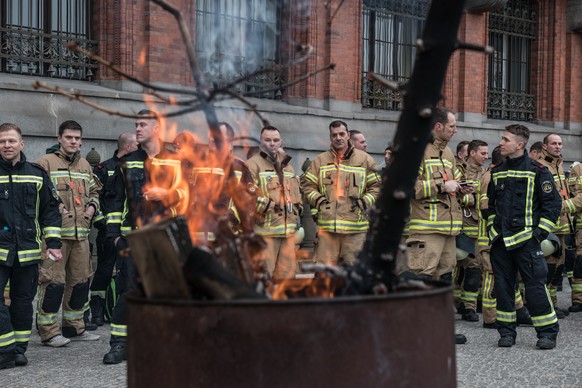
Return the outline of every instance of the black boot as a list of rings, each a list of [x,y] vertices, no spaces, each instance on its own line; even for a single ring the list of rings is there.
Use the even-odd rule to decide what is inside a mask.
[[[533,324],[530,314],[526,306],[524,306],[521,308],[516,310],[516,317],[517,325],[530,326],[534,325]]]
[[[97,330],[97,325],[93,323],[91,323],[89,318],[90,312],[91,311],[87,310],[84,313],[84,318],[83,316],[85,326],[85,330],[89,331],[93,331]]]
[[[455,334],[455,344],[465,344],[467,341],[467,339],[465,335],[461,334]]]
[[[120,363],[124,360],[127,360],[127,355],[125,345],[117,344],[119,345],[113,345],[108,353],[104,356],[103,363],[106,364],[116,364]]]
[[[477,322],[479,321],[479,317],[475,310],[471,309],[465,309],[465,310],[462,315],[462,319],[466,321],[473,322]]]
[[[91,322],[98,326],[104,326],[104,300],[98,296],[92,296],[90,301],[91,317]]]
[[[15,367],[15,354],[12,352],[8,353],[0,353],[0,369],[6,369]]]

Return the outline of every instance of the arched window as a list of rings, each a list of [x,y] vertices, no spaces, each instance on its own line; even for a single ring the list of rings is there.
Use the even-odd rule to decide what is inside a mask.
[[[362,103],[364,107],[389,110],[400,110],[402,106],[401,97],[399,93],[367,80],[367,72],[373,72],[387,79],[399,82],[404,82],[408,80],[412,73],[416,52],[416,40],[421,36],[423,24],[428,11],[428,0],[364,0],[363,17],[363,55],[362,68],[363,72],[362,91]]]
[[[98,65],[85,56],[71,52],[65,47],[69,41],[73,41],[87,50],[95,52],[97,48],[97,42],[91,40],[91,23],[90,0],[1,0],[0,6],[0,71],[9,73],[86,80],[91,80]]]
[[[531,56],[533,43],[537,35],[536,27],[537,15],[533,5],[534,1],[526,0],[509,0],[508,4],[499,11],[491,12],[489,16],[489,45],[494,48],[494,53],[489,58],[487,117],[496,119],[520,121],[534,121],[536,111],[535,97],[531,92],[531,71],[532,63]]]

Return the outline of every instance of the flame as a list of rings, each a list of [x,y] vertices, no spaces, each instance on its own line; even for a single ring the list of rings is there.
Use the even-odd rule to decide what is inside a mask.
[[[270,288],[271,298],[277,300],[285,300],[296,297],[318,297],[326,299],[334,298],[335,294],[335,290],[337,286],[336,278],[320,273],[311,278],[299,278],[285,279],[278,284],[276,283]]]
[[[140,52],[138,59],[138,65],[143,66],[146,64],[147,52],[147,47],[144,47]]]

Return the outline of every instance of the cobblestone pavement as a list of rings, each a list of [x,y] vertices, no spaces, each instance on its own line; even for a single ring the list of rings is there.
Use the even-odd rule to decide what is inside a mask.
[[[535,348],[536,337],[533,327],[519,327],[516,347],[508,348],[497,348],[498,334],[496,330],[482,329],[482,322],[465,322],[457,315],[456,332],[466,334],[469,343],[457,346],[457,382],[459,387],[582,387],[582,313],[577,313],[560,320],[560,332],[557,349],[541,351]],[[0,370],[0,388],[55,387],[123,387],[127,385],[127,366],[125,362],[118,365],[104,365],[101,360],[109,348],[109,326],[105,325],[93,333],[101,334],[101,340],[93,342],[74,342],[63,348],[54,349],[41,345],[39,337],[34,330],[27,354],[29,366],[4,370]],[[567,308],[570,304],[570,291],[566,290],[558,293],[560,307]]]
[[[497,330],[482,329],[482,316],[479,322],[465,322],[457,315],[456,332],[465,334],[468,340],[466,344],[456,346],[457,356],[457,379],[458,387],[582,387],[582,313],[572,313],[564,319],[559,320],[560,328],[556,348],[552,350],[540,350],[535,347],[537,338],[533,327],[519,327],[516,346],[509,348],[498,348],[497,343],[499,336]],[[569,308],[571,295],[566,281],[564,281],[564,292],[558,292],[558,303],[561,308]]]

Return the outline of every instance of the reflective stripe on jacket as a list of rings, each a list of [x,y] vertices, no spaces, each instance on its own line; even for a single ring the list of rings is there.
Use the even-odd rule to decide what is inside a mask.
[[[567,201],[570,197],[567,182],[563,168],[563,162],[562,158],[555,158],[550,155],[543,149],[541,155],[537,161],[548,168],[549,172],[552,174],[556,188],[561,197],[562,201]],[[574,213],[575,209],[571,208],[566,208],[565,211],[561,212],[555,229],[552,233],[559,234],[570,234],[573,230],[575,219],[575,215],[570,213]]]
[[[351,146],[340,161],[338,155],[331,149],[318,155],[313,161],[301,179],[301,186],[312,208],[317,210],[318,227],[323,230],[339,233],[356,233],[367,232],[369,225],[365,211],[375,203],[380,191],[380,179],[376,164],[370,155]]]
[[[455,160],[452,152],[445,141],[437,139],[427,145],[419,170],[419,174],[415,186],[415,196],[411,201],[411,214],[409,228],[410,233],[430,234],[435,233],[449,235],[458,235],[462,226],[462,218],[461,209],[456,197],[445,192],[444,185],[446,181],[460,178],[460,173],[455,167]]]
[[[479,195],[481,188],[481,180],[485,172],[482,166],[466,163],[457,167],[461,173],[461,180],[463,181],[470,182],[474,187],[474,192],[469,194],[462,195],[460,201],[463,217],[463,222],[462,231],[469,237],[474,238],[478,238],[478,228],[480,216],[480,206]]]
[[[52,153],[42,156],[37,162],[48,174],[62,202],[60,207],[62,219],[61,238],[72,240],[87,240],[93,218],[86,213],[87,206],[92,205],[95,209],[95,215],[99,210],[99,192],[101,185],[99,181],[94,178],[90,164],[77,153],[70,157],[60,150],[56,150]]]

